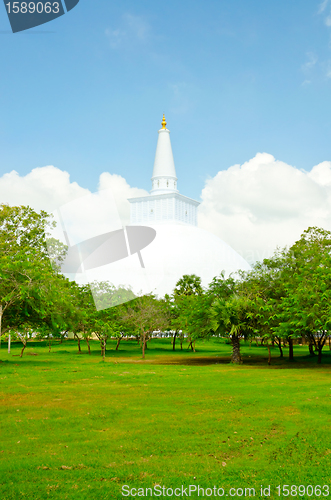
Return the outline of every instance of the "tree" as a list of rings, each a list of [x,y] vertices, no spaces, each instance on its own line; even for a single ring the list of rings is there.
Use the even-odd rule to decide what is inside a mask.
[[[201,278],[194,274],[190,275],[184,275],[176,284],[172,297],[173,309],[176,313],[173,322],[176,331],[175,336],[180,332],[181,348],[184,335],[187,335],[189,346],[195,353],[195,343],[197,338],[206,337],[210,331],[210,327],[207,326],[209,322],[209,318],[207,310],[211,302],[201,284]]]
[[[21,332],[21,338],[26,339],[29,333],[23,335],[22,332],[30,332],[30,328],[35,329],[42,326],[45,316],[56,296],[60,296],[54,291],[57,286],[58,278],[51,266],[47,251],[46,238],[47,231],[53,224],[49,215],[43,211],[38,213],[29,207],[22,206],[18,207],[11,207],[7,205],[0,205],[0,329],[3,325],[5,329],[15,329]],[[24,339],[23,348],[22,355],[26,344]]]
[[[262,343],[265,343],[268,349],[269,355],[268,363],[270,364],[271,356],[269,341],[278,346],[280,352],[280,356],[283,357],[282,342],[282,337],[278,331],[279,323],[279,318],[282,312],[281,302],[285,292],[285,283],[282,273],[286,264],[285,258],[286,252],[277,249],[273,256],[255,264],[252,270],[241,275],[241,288],[245,295],[250,298],[251,304],[251,312],[252,328],[256,336],[262,338]],[[288,332],[283,333],[284,337],[291,343],[291,337]]]
[[[121,285],[117,287],[108,281],[95,281],[89,284],[92,293],[94,302],[97,310],[102,310],[112,308],[116,306],[130,301],[136,298],[136,296],[133,292],[130,287],[126,287]]]
[[[318,352],[318,363],[321,363],[322,355],[322,350],[331,331],[331,232],[315,227],[310,227],[302,234],[300,239],[290,249],[287,256],[287,262],[285,286],[286,294],[282,300],[283,315],[286,319],[281,318],[280,328],[290,328],[298,336],[305,336],[309,342],[315,346]]]
[[[183,277],[178,280],[174,289],[173,295],[178,296],[187,295],[185,296],[194,295],[202,295],[203,289],[201,283],[201,278],[194,274],[189,275],[183,275]]]
[[[131,289],[121,286],[117,288],[107,280],[100,282],[93,282],[90,286],[93,297],[93,305],[89,302],[89,317],[85,321],[84,332],[92,331],[98,338],[100,342],[102,358],[105,359],[107,340],[110,338],[117,338],[116,350],[118,349],[121,339],[127,334],[128,328],[125,318],[127,314],[127,307],[135,297]]]
[[[289,346],[289,361],[294,359],[293,347],[294,339],[304,337],[308,340],[310,353],[314,354],[314,347],[318,352],[318,362],[321,363],[322,350],[331,329],[331,305],[331,233],[320,228],[312,227],[306,230],[298,241],[289,249],[277,250],[273,257],[255,265],[252,272],[247,273],[243,285],[252,299],[254,319],[256,323],[256,329],[265,340],[271,340],[277,344],[282,357],[282,340],[287,342]]]
[[[214,299],[219,298],[228,298],[232,296],[236,292],[238,280],[235,280],[232,274],[227,278],[225,278],[225,273],[223,270],[220,276],[214,277],[212,281],[208,287],[208,295],[212,296]]]
[[[232,345],[232,353],[231,362],[235,364],[242,364],[242,359],[240,351],[240,338],[247,338],[251,330],[250,312],[251,304],[247,297],[238,294],[234,294],[228,298],[217,298],[212,305],[211,314],[212,325],[215,332],[218,333],[224,337],[230,338]]]
[[[151,338],[153,331],[161,331],[169,328],[170,320],[170,316],[166,300],[157,299],[154,295],[150,294],[139,297],[128,304],[127,311],[123,318],[129,328],[136,336],[138,333],[141,343],[143,360],[145,357],[145,352],[147,345],[147,343]]]

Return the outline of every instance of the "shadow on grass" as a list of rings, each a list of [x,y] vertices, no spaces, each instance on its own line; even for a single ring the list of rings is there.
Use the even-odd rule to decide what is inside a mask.
[[[277,358],[271,359],[271,364],[268,366],[268,358],[259,356],[243,356],[243,364],[236,366],[265,368],[272,369],[285,369],[320,368],[331,368],[331,354],[324,354],[322,360],[322,364],[317,364],[317,357],[305,356],[299,356],[292,361],[290,361],[286,358]],[[167,365],[205,366],[218,364],[227,365],[231,365],[231,361],[230,357],[220,356],[193,356],[189,358],[176,358],[168,356],[167,358],[161,358],[154,360],[154,364]]]

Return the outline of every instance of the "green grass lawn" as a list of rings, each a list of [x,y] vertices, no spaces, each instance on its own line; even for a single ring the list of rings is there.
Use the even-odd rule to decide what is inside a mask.
[[[279,485],[329,485],[331,491],[331,351],[326,347],[322,365],[307,355],[308,346],[295,346],[296,361],[289,363],[286,358],[280,361],[277,348],[272,350],[272,366],[267,366],[267,349],[252,345],[243,347],[244,361],[243,366],[232,366],[229,362],[231,347],[218,340],[197,343],[197,352],[172,350],[169,339],[150,341],[144,362],[136,342],[123,342],[118,352],[114,351],[115,343],[109,343],[106,361],[102,363],[98,342],[92,342],[92,355],[88,356],[86,346],[82,342],[83,354],[77,354],[77,344],[73,341],[54,345],[50,354],[46,343],[29,343],[22,359],[18,356],[22,346],[13,343],[11,353],[7,354],[7,345],[3,343],[0,352],[1,431],[0,454],[1,463],[0,498],[5,500],[28,499],[82,499],[135,498],[121,496],[121,486],[147,488],[159,485],[171,488],[193,485],[203,487],[223,487],[226,495],[230,488],[255,488],[257,498],[279,498],[275,488]],[[271,496],[261,497],[260,486],[271,486]],[[298,498],[320,498],[310,491]],[[210,498],[195,493],[190,498]]]

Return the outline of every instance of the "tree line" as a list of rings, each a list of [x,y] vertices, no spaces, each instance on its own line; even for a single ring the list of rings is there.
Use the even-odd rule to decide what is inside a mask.
[[[82,339],[86,341],[90,354],[90,341],[93,335],[99,339],[101,354],[105,358],[108,338],[117,339],[117,350],[123,338],[134,337],[141,348],[143,358],[149,341],[155,331],[171,332],[174,350],[179,343],[181,350],[184,342],[194,352],[196,339],[207,339],[216,335],[227,339],[232,345],[232,363],[242,363],[241,339],[257,339],[268,348],[270,361],[270,346],[278,346],[281,358],[285,342],[289,349],[289,359],[293,361],[294,353],[293,347],[296,339],[306,339],[311,356],[317,355],[317,363],[322,362],[322,350],[331,332],[331,232],[315,227],[308,228],[291,248],[277,249],[272,257],[256,263],[251,270],[226,277],[224,272],[214,278],[207,288],[202,287],[200,277],[193,275],[184,275],[177,283],[171,295],[159,298],[152,294],[136,297],[129,288],[121,287],[117,288],[108,282],[95,282],[91,285],[81,285],[69,280],[60,273],[57,265],[51,264],[49,254],[52,250],[63,258],[67,248],[59,242],[47,239],[48,233],[53,224],[51,216],[44,211],[38,212],[26,206],[13,207],[0,204],[0,340],[10,333],[22,342],[21,357],[31,335],[49,340],[49,350],[54,337],[63,340],[70,331],[76,339],[80,351]],[[119,305],[108,307],[112,301]]]

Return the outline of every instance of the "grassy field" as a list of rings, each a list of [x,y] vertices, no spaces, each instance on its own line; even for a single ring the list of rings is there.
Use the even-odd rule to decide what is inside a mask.
[[[144,362],[135,342],[123,342],[118,352],[113,351],[115,343],[110,343],[106,361],[102,363],[98,342],[92,342],[92,355],[88,356],[85,344],[81,355],[77,353],[77,344],[73,341],[54,345],[50,354],[46,343],[30,343],[22,359],[18,357],[21,346],[15,343],[9,355],[3,342],[0,353],[1,431],[0,455],[1,465],[0,498],[5,500],[30,499],[82,499],[135,498],[121,494],[123,484],[135,488],[150,488],[158,484],[170,488],[194,486],[224,488],[224,496],[238,498],[245,495],[245,488],[255,488],[256,496],[262,498],[279,498],[276,487],[280,485],[329,485],[331,491],[331,354],[327,346],[321,367],[307,355],[308,347],[295,346],[296,360],[292,363],[278,358],[278,349],[273,349],[272,366],[267,365],[267,349],[246,345],[243,350],[245,363],[241,366],[229,365],[230,346],[218,340],[197,344],[196,354],[186,350],[172,352],[169,339],[151,341]],[[320,498],[310,490],[297,498]],[[209,498],[209,489],[205,495],[192,492],[190,498]],[[261,485],[266,489],[270,484],[270,496],[261,494]],[[328,498],[326,487],[320,497]],[[238,493],[230,488],[242,488]]]

